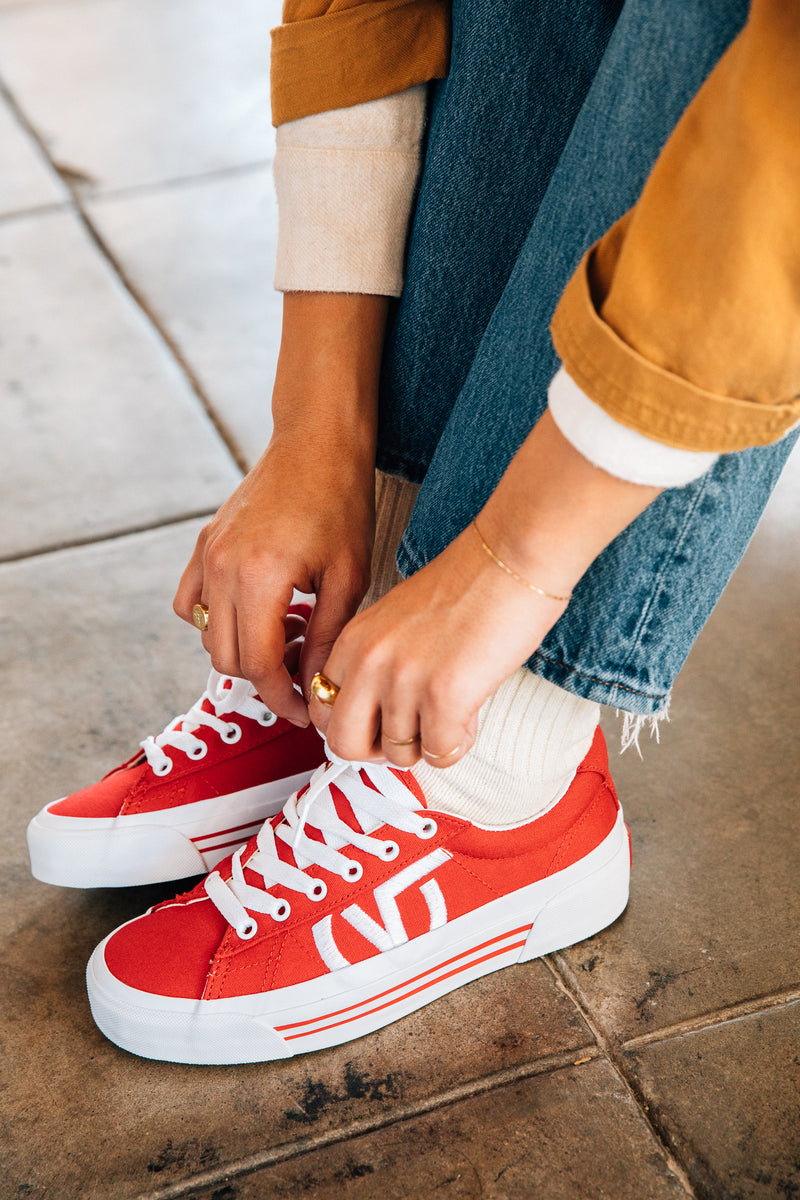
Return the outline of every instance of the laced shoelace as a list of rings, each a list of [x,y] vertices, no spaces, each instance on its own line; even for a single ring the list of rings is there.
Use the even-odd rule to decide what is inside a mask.
[[[267,821],[257,836],[256,849],[244,861],[245,845],[233,854],[231,879],[225,881],[216,870],[204,882],[206,894],[242,940],[254,937],[258,927],[250,912],[266,914],[278,922],[290,916],[291,904],[269,893],[269,887],[277,883],[314,901],[322,901],[328,889],[324,881],[307,872],[309,867],[319,866],[353,883],[363,875],[363,865],[342,851],[352,846],[386,862],[399,856],[399,844],[371,836],[379,828],[387,825],[426,840],[437,832],[436,822],[419,814],[417,798],[389,768],[373,763],[358,763],[338,759],[329,753],[330,761],[317,768],[305,791],[288,799],[277,830]],[[355,830],[339,818],[330,787],[333,783],[347,799],[362,832]],[[279,858],[276,838],[290,847],[296,866]],[[244,868],[262,877],[264,887],[253,886],[245,880]],[[304,831],[307,823],[323,835],[324,841],[309,838]],[[361,770],[380,791],[376,791],[362,780]]]
[[[204,758],[208,750],[208,744],[194,734],[201,728],[212,728],[228,745],[238,742],[242,735],[242,727],[234,721],[221,719],[220,713],[237,714],[253,720],[265,727],[274,724],[278,718],[258,698],[251,684],[246,680],[225,676],[212,669],[205,691],[186,714],[176,717],[159,735],[146,738],[140,745],[153,772],[160,776],[168,774],[174,764],[164,748],[181,750],[190,758],[198,760]],[[214,711],[209,713],[203,706],[205,701],[209,701]]]

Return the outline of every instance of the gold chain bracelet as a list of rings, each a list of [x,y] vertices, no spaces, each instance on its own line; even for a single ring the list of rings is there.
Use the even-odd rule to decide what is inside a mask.
[[[471,522],[484,550],[494,563],[515,580],[533,592],[546,598],[561,602],[568,602],[572,596],[572,591],[566,595],[556,595],[541,588],[530,582],[516,572],[500,559],[486,542],[477,525],[477,520]]]

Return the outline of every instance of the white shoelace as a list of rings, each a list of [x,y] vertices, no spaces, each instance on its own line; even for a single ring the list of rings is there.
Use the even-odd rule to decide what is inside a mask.
[[[370,834],[385,824],[423,839],[432,838],[437,830],[435,822],[415,811],[420,805],[411,791],[388,767],[369,763],[350,763],[329,754],[331,761],[318,767],[306,790],[289,798],[283,810],[283,819],[276,829],[267,821],[257,836],[257,848],[243,861],[244,845],[233,855],[231,879],[225,881],[216,870],[205,880],[205,892],[241,939],[253,938],[258,926],[248,911],[267,914],[278,922],[290,916],[291,904],[265,890],[275,883],[303,895],[313,901],[321,901],[328,891],[324,881],[306,872],[308,867],[316,865],[355,883],[364,872],[360,863],[341,852],[349,845],[387,862],[399,855],[398,843],[377,838]],[[361,832],[342,822],[336,811],[330,785],[335,784],[348,800]],[[276,837],[291,848],[296,866],[284,862],[278,855]],[[245,881],[244,867],[262,877],[264,887],[255,887]],[[324,841],[309,838],[305,833],[306,822],[322,833]],[[367,785],[358,772],[363,771],[379,791]]]
[[[183,751],[188,757],[198,760],[204,758],[208,749],[207,743],[194,734],[202,727],[213,729],[228,745],[238,742],[242,735],[242,727],[234,721],[220,719],[220,713],[231,714],[235,712],[266,727],[275,723],[277,718],[258,698],[251,684],[245,680],[222,675],[212,669],[204,693],[186,714],[176,717],[159,735],[148,737],[140,744],[150,766],[156,775],[167,775],[172,768],[173,760],[164,752],[167,747]],[[215,710],[209,713],[202,706],[207,699]]]

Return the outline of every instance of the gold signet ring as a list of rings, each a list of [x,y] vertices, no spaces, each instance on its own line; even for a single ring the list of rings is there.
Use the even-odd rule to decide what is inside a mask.
[[[311,693],[323,704],[330,707],[333,706],[340,690],[338,686],[321,673],[317,672],[313,677],[311,681],[310,688]]]
[[[192,613],[192,619],[195,626],[202,632],[208,630],[209,609],[201,603],[197,603],[193,606]]]

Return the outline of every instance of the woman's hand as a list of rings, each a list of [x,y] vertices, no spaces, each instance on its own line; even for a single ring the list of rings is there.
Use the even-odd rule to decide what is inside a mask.
[[[385,759],[398,767],[409,767],[421,757],[434,766],[451,766],[471,747],[476,734],[478,710],[504,680],[528,658],[567,605],[533,594],[503,572],[487,557],[474,530],[470,527],[431,563],[350,622],[339,637],[323,672],[341,688],[333,707],[326,707],[313,697],[309,712],[337,755],[356,760]]]
[[[306,705],[295,689],[284,661],[285,617],[294,589],[317,594],[298,665],[305,693],[312,674],[323,665],[338,634],[356,610],[368,585],[374,522],[374,472],[370,461],[359,467],[344,448],[328,446],[317,437],[318,454],[300,453],[297,446],[311,443],[296,436],[287,443],[275,439],[255,467],[200,534],[176,594],[174,606],[179,616],[191,622],[193,605],[199,600],[209,609],[208,629],[201,635],[214,667],[223,673],[248,679],[271,710],[302,725],[309,723]],[[336,478],[341,488],[330,488],[317,466],[322,461],[338,462]]]
[[[595,557],[658,495],[660,489],[624,482],[593,466],[562,435],[546,412],[520,449],[478,518],[482,538],[471,525],[437,558],[344,627],[323,672],[340,690],[332,708],[312,697],[309,712],[337,755],[358,760],[381,758],[405,768],[423,756],[432,766],[449,767],[469,749],[475,737],[479,707],[535,650],[566,607],[568,595]],[[551,596],[532,590],[499,565],[483,546],[482,537],[507,567]]]
[[[388,301],[378,296],[301,293],[285,295],[282,340],[273,399],[274,433],[267,451],[201,533],[176,593],[174,607],[179,616],[191,623],[193,606],[199,601],[208,608],[208,629],[201,635],[214,667],[222,673],[247,678],[273,712],[305,726],[309,720],[306,704],[292,685],[291,665],[284,662],[285,619],[294,588],[317,595],[298,666],[304,692],[368,588],[374,527],[374,473],[378,375]]]

